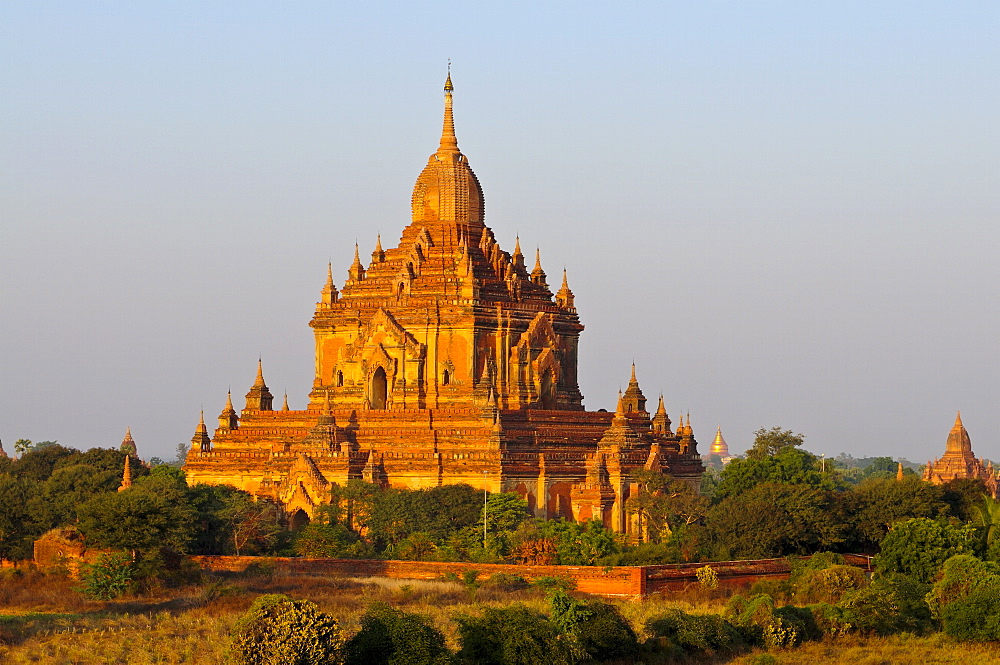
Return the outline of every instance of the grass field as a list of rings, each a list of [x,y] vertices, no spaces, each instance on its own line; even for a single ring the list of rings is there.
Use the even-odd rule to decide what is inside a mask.
[[[133,665],[157,663],[210,664],[226,662],[230,627],[260,593],[282,593],[316,602],[323,610],[337,617],[348,634],[354,632],[367,605],[379,601],[429,616],[448,638],[451,648],[457,647],[453,615],[478,612],[483,605],[502,605],[520,601],[543,611],[547,608],[543,594],[533,590],[507,592],[489,588],[469,589],[459,583],[350,578],[266,576],[208,577],[204,583],[148,598],[131,598],[110,602],[85,601],[71,587],[73,583],[60,576],[31,574],[0,576],[0,663],[45,663],[83,665],[117,663]],[[806,644],[794,650],[749,653],[736,657],[707,657],[679,662],[729,663],[743,665],[794,665],[818,663],[856,663],[861,665],[1000,664],[994,645],[957,644],[939,633],[926,637],[903,635],[885,639],[854,637]],[[725,599],[676,594],[634,602],[619,601],[624,614],[640,632],[644,621],[670,607],[703,613],[720,611]],[[673,662],[660,655],[640,661],[652,665]]]

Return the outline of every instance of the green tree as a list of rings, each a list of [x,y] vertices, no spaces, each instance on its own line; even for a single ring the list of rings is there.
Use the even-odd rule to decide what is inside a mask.
[[[790,430],[784,430],[779,426],[775,426],[770,429],[762,428],[754,432],[755,438],[753,445],[746,453],[747,459],[763,459],[774,456],[786,448],[791,447],[798,447],[803,445],[805,436],[801,434],[795,434]]]
[[[343,524],[315,522],[306,525],[295,535],[293,549],[297,556],[313,558],[370,558],[374,556],[374,551],[368,544],[363,542],[359,535],[349,530]]]
[[[986,554],[986,558],[994,561],[1000,558],[1000,524],[1000,502],[987,494],[982,494],[980,504],[975,507],[975,518],[973,523],[978,527],[982,528]]]
[[[712,557],[716,560],[777,557],[792,554],[807,554],[821,550],[834,549],[844,542],[846,527],[831,493],[810,486],[775,483],[762,483],[743,493],[723,500],[711,509],[706,520],[709,539],[713,548]]]
[[[685,482],[677,480],[668,475],[657,471],[643,470],[635,473],[635,480],[639,490],[626,501],[626,509],[629,514],[637,516],[648,541],[658,543],[670,537],[676,529],[697,523],[705,517],[708,509],[708,500]]]
[[[882,541],[881,551],[874,559],[875,568],[884,573],[898,573],[906,575],[921,583],[931,583],[944,562],[956,554],[974,554],[976,542],[975,526],[967,525],[953,525],[944,521],[925,518],[913,518],[896,523]]]
[[[614,605],[594,600],[587,602],[574,599],[561,589],[553,589],[548,598],[552,622],[566,635],[572,638],[572,647],[578,657],[584,660],[589,659],[599,661],[632,659],[637,655],[639,647],[637,637],[631,626]]]
[[[189,552],[194,543],[197,514],[188,496],[186,486],[167,476],[153,475],[140,479],[128,491],[96,494],[78,508],[79,527],[92,545],[136,552],[147,552],[166,547],[178,553]]]
[[[861,482],[858,486],[846,492],[840,497],[846,513],[852,516],[852,540],[856,548],[870,551],[878,546],[894,523],[911,518],[939,518],[948,514],[948,506],[943,499],[944,491],[940,486],[925,482],[914,476],[906,476],[902,480],[874,477]]]
[[[789,444],[781,448],[772,455],[762,455],[732,460],[721,473],[720,481],[716,488],[715,499],[719,500],[743,494],[755,486],[764,483],[775,483],[805,485],[818,489],[831,490],[844,488],[844,484],[834,472],[822,473],[819,457]]]
[[[62,459],[78,454],[77,450],[53,444],[39,449],[32,448],[20,456],[12,466],[12,472],[19,477],[26,478],[36,481],[44,481],[50,476],[57,463]]]
[[[4,472],[0,477],[0,559],[27,559],[32,557],[32,542],[35,537],[41,534],[44,529],[35,524],[35,517],[30,508],[30,500],[37,492],[37,483],[29,478],[23,478]]]

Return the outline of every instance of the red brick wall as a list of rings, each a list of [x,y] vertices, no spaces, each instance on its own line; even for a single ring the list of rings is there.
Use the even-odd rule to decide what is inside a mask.
[[[541,566],[381,560],[363,560],[239,557],[228,556],[195,556],[194,560],[204,569],[214,571],[243,572],[250,564],[273,561],[279,568],[293,574],[335,574],[357,576],[374,576],[401,579],[438,579],[449,572],[461,578],[466,571],[478,571],[478,579],[483,580],[496,573],[518,575],[529,581],[544,577],[569,577],[575,581],[578,590],[596,595],[634,598],[665,590],[681,590],[697,581],[695,569],[708,565],[714,568],[723,586],[744,586],[760,579],[788,579],[791,562],[787,559],[755,560],[626,567],[560,566]],[[860,567],[869,567],[870,558],[848,554],[846,563]]]

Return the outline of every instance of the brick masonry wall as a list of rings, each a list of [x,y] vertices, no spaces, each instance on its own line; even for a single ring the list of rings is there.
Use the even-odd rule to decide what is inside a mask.
[[[788,579],[790,571],[790,559],[755,560],[626,567],[562,566],[542,566],[409,561],[241,557],[229,556],[194,556],[194,560],[204,569],[215,572],[242,572],[252,565],[271,561],[281,570],[290,574],[368,576],[407,579],[434,580],[450,573],[461,578],[467,571],[478,571],[478,580],[484,580],[496,573],[520,576],[529,581],[544,577],[567,577],[574,580],[579,591],[602,596],[637,598],[661,591],[677,591],[697,582],[696,569],[708,565],[715,570],[723,586],[746,586],[760,579]],[[870,557],[847,555],[847,564],[870,569]]]

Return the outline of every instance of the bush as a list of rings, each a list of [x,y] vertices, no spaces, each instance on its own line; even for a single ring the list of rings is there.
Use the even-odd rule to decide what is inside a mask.
[[[857,567],[837,564],[825,568],[821,569],[806,569],[802,571],[794,585],[796,600],[803,602],[824,602],[837,603],[845,593],[863,588],[868,584],[864,571]]]
[[[965,598],[977,585],[983,581],[1000,576],[1000,564],[982,561],[971,555],[957,555],[947,560],[941,570],[941,577],[934,585],[926,600],[934,617],[940,620],[943,607]]]
[[[817,604],[809,605],[807,609],[811,612],[813,624],[821,634],[836,637],[847,635],[855,628],[847,619],[845,612],[841,607],[825,603]]]
[[[958,555],[947,560],[942,569],[941,578],[926,597],[933,615],[941,620],[944,632],[955,639],[966,641],[991,641],[1000,639],[1000,565],[993,562],[985,562],[968,555]]]
[[[932,621],[930,611],[924,598],[930,589],[930,585],[922,584],[902,574],[885,574],[878,577],[866,588],[846,594],[839,606],[844,610],[844,619],[858,630],[867,633],[873,633],[884,636],[902,632],[919,633],[929,627]]]
[[[645,626],[646,632],[668,643],[668,647],[683,654],[695,654],[701,652],[734,652],[744,649],[747,645],[740,632],[730,623],[718,615],[692,615],[679,610],[671,610],[666,613],[647,622]]]
[[[455,661],[446,646],[444,636],[432,626],[429,620],[422,616],[397,610],[384,604],[371,606],[361,620],[361,629],[346,644],[344,648],[346,665],[447,665]]]
[[[359,535],[351,531],[341,524],[335,523],[323,523],[316,522],[305,525],[294,537],[293,550],[296,556],[311,558],[373,558],[375,553],[373,547],[361,540]]]
[[[101,554],[94,563],[83,566],[81,574],[81,582],[78,590],[85,596],[92,599],[109,600],[120,596],[128,590],[135,577],[135,567],[131,556],[125,553]]]
[[[458,655],[460,660],[471,665],[535,665],[542,662],[548,665],[570,665],[573,659],[567,642],[561,638],[555,625],[543,615],[530,609],[522,604],[516,604],[503,608],[486,607],[480,617],[460,616],[456,617],[461,648]]]
[[[528,583],[522,576],[503,573],[494,573],[485,581],[484,585],[501,591],[516,591],[528,588]]]
[[[344,644],[343,634],[335,619],[320,611],[314,603],[304,600],[295,600],[280,594],[260,596],[242,617],[235,624],[232,631],[232,661],[238,665],[336,665],[341,663],[341,650]]]
[[[531,586],[541,589],[547,592],[551,590],[560,589],[564,591],[571,591],[576,588],[576,584],[575,580],[567,576],[541,576],[530,582]]]
[[[715,570],[708,565],[696,569],[696,576],[702,589],[710,591],[717,589],[719,586],[719,580],[718,575]]]
[[[572,638],[576,654],[580,657],[598,660],[627,659],[636,655],[639,647],[636,635],[628,621],[623,617],[615,606],[598,601],[582,602],[571,597],[562,590],[554,590],[549,597],[552,621],[563,633]]]
[[[813,623],[811,614],[808,610],[792,607],[775,608],[773,599],[766,595],[758,595],[748,599],[738,594],[732,597],[726,606],[725,615],[740,632],[746,641],[769,649],[795,646],[805,639],[816,636],[817,631]]]

